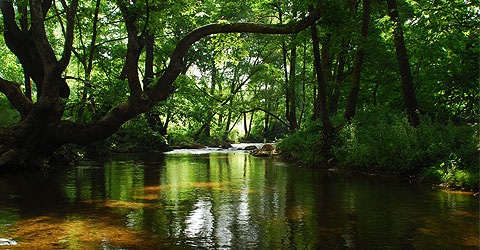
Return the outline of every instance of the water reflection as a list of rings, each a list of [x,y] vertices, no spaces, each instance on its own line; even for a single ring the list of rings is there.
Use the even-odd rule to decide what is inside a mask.
[[[74,168],[46,173],[34,173],[27,175],[9,175],[0,177],[0,238],[15,240],[18,244],[7,248],[52,249],[144,249],[173,248],[292,249],[479,249],[478,200],[467,194],[451,193],[398,182],[391,179],[366,176],[355,176],[292,166],[277,159],[256,159],[240,152],[231,153],[148,155],[119,155],[102,163],[86,162]]]

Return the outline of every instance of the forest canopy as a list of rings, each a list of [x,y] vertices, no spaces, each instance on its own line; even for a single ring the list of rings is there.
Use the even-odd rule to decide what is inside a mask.
[[[173,144],[198,142],[221,144],[230,141],[272,141],[296,132],[315,128],[313,133],[323,142],[315,149],[317,153],[329,155],[334,153],[336,137],[361,118],[373,114],[369,121],[381,120],[382,114],[398,114],[392,121],[405,119],[412,128],[421,127],[424,121],[462,126],[478,123],[479,112],[479,8],[475,1],[457,0],[389,0],[385,1],[357,0],[326,1],[292,0],[239,1],[217,0],[191,1],[183,0],[151,1],[1,0],[1,24],[0,105],[3,111],[0,115],[0,166],[42,165],[56,149],[65,144],[87,145],[110,137],[120,130],[129,131],[132,137],[167,138]]]

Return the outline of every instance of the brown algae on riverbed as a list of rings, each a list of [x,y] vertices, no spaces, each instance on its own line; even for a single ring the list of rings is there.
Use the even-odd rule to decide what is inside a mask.
[[[114,220],[109,216],[92,216],[86,217],[72,216],[68,216],[64,218],[58,214],[50,214],[31,218],[22,219],[13,224],[6,234],[1,237],[13,239],[19,244],[11,246],[0,246],[0,249],[116,249],[120,248],[139,249],[154,249],[158,244],[152,236],[142,232],[127,228],[119,221]]]

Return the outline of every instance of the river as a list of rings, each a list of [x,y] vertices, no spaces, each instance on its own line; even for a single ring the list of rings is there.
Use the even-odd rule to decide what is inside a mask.
[[[342,173],[333,171],[305,168],[277,159],[257,159],[240,150],[220,151],[216,149],[177,150],[167,154],[121,154],[94,161],[83,161],[76,165],[42,172],[10,174],[0,175],[0,249],[245,249],[479,249],[479,200],[468,193],[435,190],[427,186],[405,183],[393,178]]]

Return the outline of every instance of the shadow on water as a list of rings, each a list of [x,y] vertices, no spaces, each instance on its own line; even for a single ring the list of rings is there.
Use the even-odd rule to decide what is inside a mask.
[[[219,152],[192,154],[137,154],[119,155],[97,162],[86,162],[58,171],[16,174],[0,176],[0,238],[7,242],[0,248],[55,249],[183,249],[188,248],[285,249],[479,249],[479,204],[477,199],[467,194],[443,192],[422,186],[405,184],[390,178],[344,174],[322,170],[301,168],[277,159],[256,159],[240,151],[227,153]],[[6,246],[9,241],[19,244]]]

